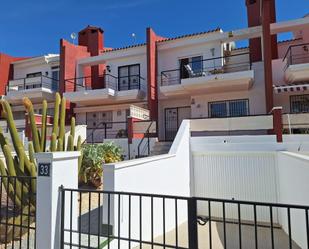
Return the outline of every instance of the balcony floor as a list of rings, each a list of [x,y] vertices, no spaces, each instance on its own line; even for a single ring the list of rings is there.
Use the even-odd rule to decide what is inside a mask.
[[[100,89],[90,90],[71,92],[67,92],[63,95],[71,102],[84,106],[89,106],[107,104],[114,104],[127,103],[136,102],[137,100],[141,100],[145,98],[145,94],[144,91],[136,89],[132,90],[120,91],[116,91],[112,89],[107,88],[105,89]]]
[[[15,91],[8,91],[4,98],[12,104],[22,104],[22,100],[25,96],[31,99],[33,103],[39,103],[43,101],[44,99],[48,101],[50,101],[54,100],[55,92],[52,90],[42,87],[44,88],[36,88],[23,90]]]
[[[298,64],[290,65],[288,66],[285,72],[285,78],[289,84],[290,83],[291,83],[303,81],[308,81],[309,79],[309,63],[301,63],[303,64]]]
[[[249,70],[247,71],[237,72],[196,77],[184,79],[181,80],[181,84],[178,84],[163,86],[160,87],[160,91],[163,95],[167,97],[172,96],[181,96],[193,94],[203,94],[232,91],[236,91],[249,90],[252,86],[254,79],[254,70]]]

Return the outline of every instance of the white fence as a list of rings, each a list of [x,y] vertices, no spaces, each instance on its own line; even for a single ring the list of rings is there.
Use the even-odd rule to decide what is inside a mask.
[[[189,149],[190,143],[190,121],[183,121],[169,154],[133,160],[104,166],[104,177],[103,181],[105,190],[114,191],[137,192],[186,196],[190,196],[190,153]],[[111,210],[111,223],[114,227],[114,231],[118,231],[118,226],[121,226],[121,235],[128,238],[128,223],[129,216],[127,212],[123,212],[123,210],[128,210],[128,198],[121,199],[121,203],[120,210],[118,210],[118,198],[112,199]],[[131,238],[139,238],[140,233],[139,228],[139,198],[132,198],[131,203],[131,220],[136,222],[131,222]],[[150,240],[151,232],[149,228],[150,216],[150,199],[144,199],[142,209],[148,211],[142,212],[142,219],[143,235],[143,239]],[[175,229],[175,216],[170,214],[175,208],[175,202],[167,200],[165,204],[166,215],[165,224],[166,232]],[[187,221],[187,206],[185,202],[178,202],[178,225]],[[162,234],[163,219],[155,218],[156,222],[154,226],[154,238]],[[155,217],[162,217],[163,209],[163,204],[161,199],[154,202]],[[107,214],[104,210],[103,224],[107,224]],[[128,243],[124,241],[121,244],[121,248],[128,248]],[[118,248],[117,241],[111,243],[111,248]],[[118,220],[118,211],[120,212],[121,220]],[[104,199],[105,204],[108,201]]]

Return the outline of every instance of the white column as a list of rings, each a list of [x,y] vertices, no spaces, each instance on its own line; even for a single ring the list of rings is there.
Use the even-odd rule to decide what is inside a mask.
[[[36,249],[60,249],[61,227],[61,197],[59,189],[60,187],[76,189],[78,188],[78,157],[80,156],[80,152],[49,152],[45,153],[39,153],[35,154],[38,166],[36,216]],[[73,200],[74,207],[71,215],[68,211],[65,212],[66,216],[72,215],[72,225],[73,229],[77,228],[78,217],[77,202],[76,194]],[[70,197],[67,193],[65,200],[66,211],[70,206]],[[65,224],[63,225],[67,228],[70,227],[69,219],[65,219]]]

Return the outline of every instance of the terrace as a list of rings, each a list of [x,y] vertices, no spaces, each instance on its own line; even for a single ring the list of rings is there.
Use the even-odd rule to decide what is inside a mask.
[[[53,100],[55,92],[58,90],[59,80],[45,76],[41,75],[36,77],[28,77],[19,79],[15,79],[8,82],[7,91],[5,98],[11,103],[16,104],[21,103],[23,96],[27,96],[34,102],[40,102],[44,99],[49,100]]]
[[[95,88],[91,86],[91,83],[94,79],[90,76],[71,79],[67,79],[65,82],[65,90],[64,96],[73,103],[77,103],[83,105],[89,105],[96,104],[94,105],[115,103],[132,102],[144,99],[146,95],[146,90],[145,79],[140,75],[132,75],[119,77],[109,74],[104,74],[99,76],[97,80],[99,81],[102,88]]]
[[[178,68],[161,72],[161,82],[160,91],[165,96],[173,96],[200,93],[212,93],[222,91],[232,91],[247,90],[251,88],[254,81],[254,73],[250,59],[249,53],[241,53],[243,54],[238,54],[220,57],[192,61],[182,65]]]
[[[309,80],[309,43],[301,43],[303,44],[294,45],[290,46],[287,51],[283,60],[284,61],[286,61],[285,72],[285,76],[286,80],[290,83],[298,82],[307,81]]]

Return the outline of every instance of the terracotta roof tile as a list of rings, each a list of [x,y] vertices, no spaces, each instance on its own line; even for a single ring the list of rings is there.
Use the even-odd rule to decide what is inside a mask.
[[[185,38],[192,37],[196,36],[201,35],[217,32],[219,32],[221,30],[218,26],[216,29],[200,32],[188,34],[183,35],[175,37],[170,38],[166,38],[158,41],[158,42],[162,42],[174,40]]]

